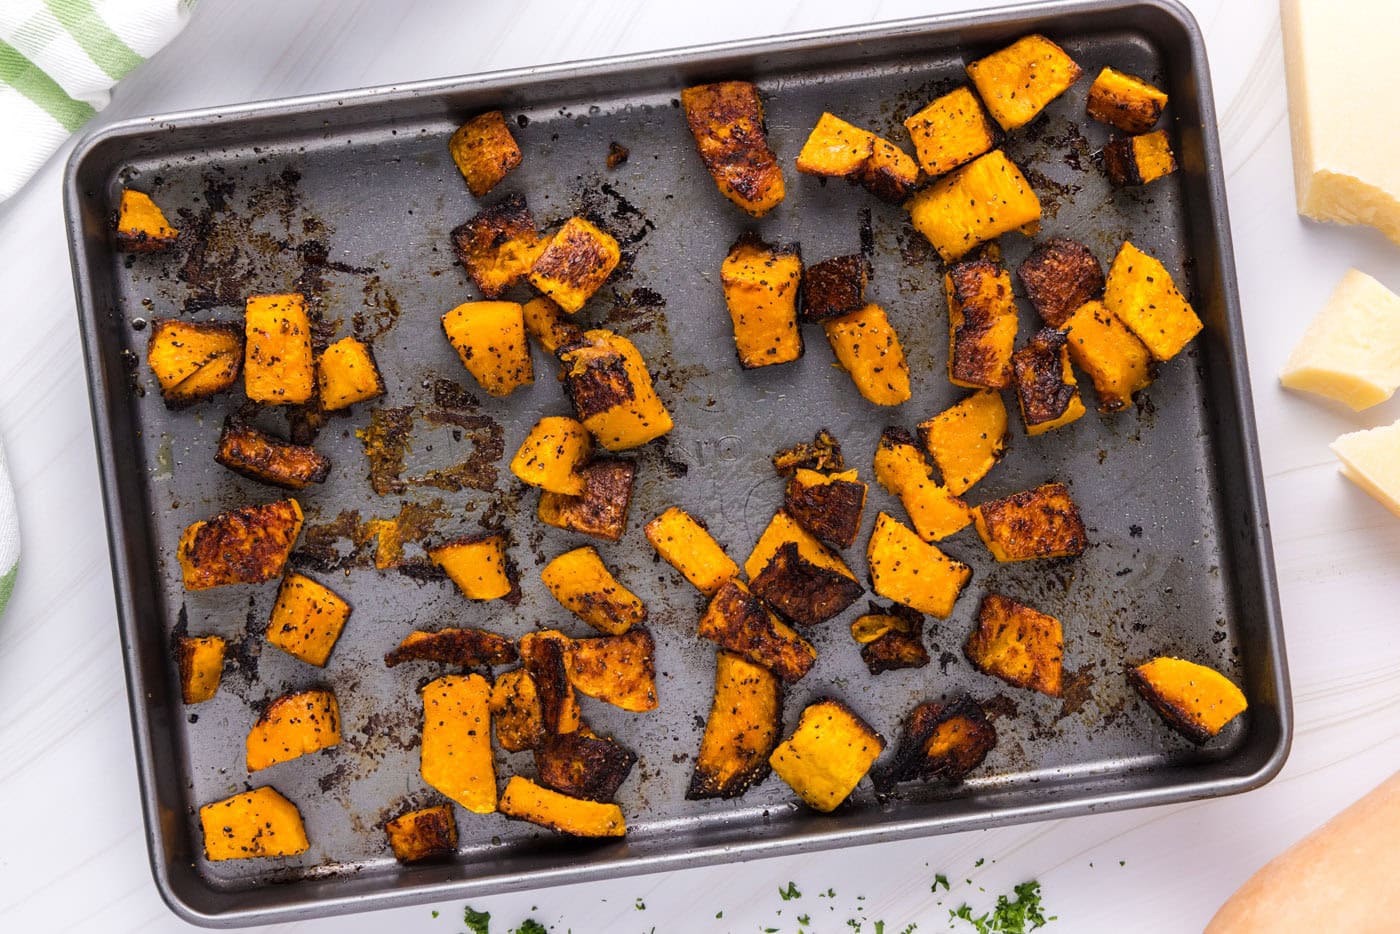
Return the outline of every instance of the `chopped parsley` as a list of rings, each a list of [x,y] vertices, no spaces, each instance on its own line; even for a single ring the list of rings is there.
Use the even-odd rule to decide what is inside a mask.
[[[901,934],[913,934],[917,927],[917,923],[911,922],[907,927],[902,930]]]
[[[641,911],[646,910],[646,905],[642,898],[636,898],[634,906],[636,910]]]
[[[802,897],[802,893],[797,889],[793,881],[789,881],[785,889],[781,888],[777,891],[783,901],[787,901],[796,898]]]
[[[431,914],[434,919],[438,918],[440,913],[436,910],[432,910]]]
[[[930,891],[936,893],[940,885],[946,891],[950,890],[949,880],[945,874],[939,873],[935,875],[933,883]]]
[[[723,916],[723,910],[721,910],[716,913],[715,918],[720,920]]]
[[[489,934],[490,916],[489,912],[481,912],[473,910],[469,905],[464,910],[464,922],[472,934]]]
[[[810,917],[808,914],[804,914],[797,917],[798,924],[801,926],[806,926],[810,925]]]
[[[885,924],[884,920],[878,920],[874,922],[874,934],[884,934]]]
[[[512,934],[548,934],[547,929],[541,924],[533,919],[528,919],[512,932]]]
[[[985,863],[985,858],[978,858],[974,864],[974,868],[979,868]]]
[[[1054,918],[1048,918],[1043,914],[1039,882],[1033,880],[1016,885],[1014,889],[1015,901],[1010,900],[1005,894],[999,895],[992,911],[978,916],[973,916],[971,907],[965,903],[954,911],[950,911],[950,919],[964,920],[971,924],[978,934],[1026,934],[1044,926]]]

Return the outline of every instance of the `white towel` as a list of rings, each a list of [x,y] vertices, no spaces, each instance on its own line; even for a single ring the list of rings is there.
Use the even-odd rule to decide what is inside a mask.
[[[20,552],[20,543],[18,519],[3,446],[0,444],[0,613],[9,601],[17,575]]]

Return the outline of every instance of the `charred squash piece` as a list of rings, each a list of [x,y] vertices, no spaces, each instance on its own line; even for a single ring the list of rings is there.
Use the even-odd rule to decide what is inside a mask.
[[[562,794],[598,802],[611,802],[637,761],[636,755],[613,739],[575,733],[547,737],[533,752],[540,784]]]
[[[1000,149],[995,149],[946,175],[920,191],[908,202],[912,225],[926,237],[945,262],[957,261],[974,248],[1013,230],[1033,232],[1042,216],[1040,202],[1032,187],[1020,170]]]
[[[550,561],[541,571],[541,580],[555,599],[585,622],[607,635],[621,635],[647,618],[646,610],[641,600],[617,581],[592,546],[585,546],[562,554]]]
[[[299,504],[294,498],[261,505],[243,507],[192,524],[185,529],[177,547],[177,557],[181,566],[184,585],[189,591],[234,584],[259,583],[280,577],[302,525],[303,514]]]
[[[816,650],[790,627],[776,618],[744,585],[735,580],[729,580],[719,588],[700,620],[698,630],[700,636],[767,668],[787,683],[802,679],[815,662]]]
[[[306,852],[309,846],[300,812],[295,805],[270,786],[263,786],[201,806],[200,812],[205,854],[210,861],[263,857],[294,856]]]
[[[1017,270],[1027,296],[1047,326],[1062,329],[1071,315],[1085,303],[1102,297],[1105,281],[1103,270],[1097,258],[1081,243],[1062,237],[1055,237],[1035,247]]]
[[[757,577],[753,578],[750,585],[756,595],[785,618],[800,625],[814,625],[828,620],[845,610],[863,593],[863,588],[853,577],[810,562],[801,554],[797,543],[789,541],[782,544]]]
[[[749,231],[732,246],[721,267],[721,282],[732,323],[736,350],[741,366],[748,369],[791,362],[801,357],[803,350],[802,337],[797,325],[797,304],[802,271],[800,253],[797,245],[770,245]]]
[[[346,337],[329,345],[323,352],[319,361],[319,390],[321,408],[326,411],[337,411],[382,395],[386,390],[371,349],[368,345],[353,337]]]
[[[479,115],[466,122],[454,132],[449,141],[449,150],[455,163],[465,179],[473,196],[479,198],[487,194],[512,170],[522,162],[522,153],[500,111],[491,111]]]
[[[900,341],[884,310],[879,305],[869,304],[859,311],[823,322],[823,328],[838,362],[850,375],[857,389],[866,400],[878,405],[896,406],[910,398],[909,370]]]
[[[738,566],[714,539],[703,524],[678,507],[673,506],[647,524],[644,530],[648,541],[663,559],[678,571],[694,586],[707,596],[712,596],[724,582],[737,576],[739,572]]]
[[[712,703],[686,797],[696,799],[737,797],[766,778],[770,770],[768,759],[780,736],[782,724],[782,681],[770,671],[736,653],[720,650],[717,654],[715,683]]]
[[[625,820],[618,805],[572,797],[547,788],[519,775],[510,778],[500,799],[500,812],[509,818],[525,820],[567,835],[598,838],[605,837],[623,837],[626,832]]]
[[[805,468],[817,471],[844,471],[846,468],[840,444],[827,428],[822,428],[817,433],[813,442],[809,444],[804,442],[778,452],[772,456],[771,461],[776,472],[782,476],[789,476],[796,470]]]
[[[813,809],[823,812],[832,811],[846,799],[869,770],[884,748],[884,740],[878,733],[841,701],[824,698],[804,708],[797,729],[773,750],[769,760],[773,770]]]
[[[585,487],[583,495],[575,497],[547,491],[541,493],[537,510],[538,518],[545,524],[609,541],[618,541],[625,532],[627,514],[633,490],[635,464],[622,460],[596,460],[580,471]]]
[[[1240,689],[1221,673],[1207,666],[1172,657],[1158,657],[1129,670],[1129,682],[1168,725],[1198,745],[1203,744],[1216,735],[1232,720],[1247,709],[1247,701]]]
[[[884,609],[872,603],[869,611],[851,624],[851,635],[860,646],[861,656],[871,674],[875,676],[886,671],[923,667],[931,661],[923,642],[924,621],[921,614],[909,608],[896,604]]]
[[[1034,489],[982,504],[974,509],[974,522],[979,535],[998,562],[1077,556],[1087,548],[1087,535],[1077,508],[1064,484],[1052,481]]]
[[[424,782],[472,813],[490,813],[497,810],[496,778],[491,740],[490,685],[478,674],[444,676],[425,684],[421,690],[424,707],[420,770]]]
[[[508,664],[518,661],[518,653],[513,643],[506,637],[486,630],[471,628],[443,628],[435,630],[415,630],[403,639],[397,647],[384,656],[386,666],[391,668],[410,661],[430,661],[458,667],[470,668]]]
[[[517,388],[533,383],[533,368],[524,326],[523,307],[517,303],[497,301],[465,302],[442,316],[442,325],[449,342],[457,352],[465,367],[488,394],[499,397],[507,396]]]
[[[272,702],[248,734],[246,742],[246,765],[249,772],[257,771],[304,755],[335,746],[341,741],[340,714],[335,694],[328,690],[312,690],[283,696]]]
[[[877,481],[889,492],[900,499],[919,537],[930,542],[942,540],[966,527],[971,521],[971,513],[965,502],[930,477],[929,468],[913,436],[903,428],[889,427],[883,432],[874,457],[874,471]]]
[[[299,405],[310,401],[316,391],[316,371],[311,338],[311,325],[304,296],[298,293],[249,296],[245,309],[245,354],[244,369],[245,393],[250,401],[276,405]]]
[[[403,864],[450,857],[456,851],[458,843],[457,827],[451,805],[438,805],[404,813],[386,822],[385,829],[390,846],[397,860]]]
[[[450,235],[457,258],[472,281],[486,299],[495,299],[526,276],[544,246],[539,234],[533,217],[522,194],[513,193],[497,204],[482,211],[452,231]]]
[[[888,770],[876,776],[877,786],[887,788],[898,782],[917,780],[958,782],[982,763],[997,741],[996,728],[987,718],[981,705],[967,697],[946,704],[932,701],[917,704],[905,719],[894,762]]]
[[[995,144],[995,131],[978,99],[968,87],[962,86],[936,99],[904,121],[914,143],[918,160],[923,170],[931,176],[944,174],[991,150]]]
[[[970,388],[1000,389],[1010,385],[1012,377],[1012,358],[1019,320],[1013,297],[1010,275],[993,262],[985,258],[953,265],[945,274],[944,282],[949,312],[949,346],[948,367],[949,379],[955,385]]]
[[[854,470],[831,474],[824,474],[805,468],[797,468],[786,486],[783,510],[816,539],[830,547],[847,548],[853,544],[860,529],[867,492],[866,484],[858,480],[858,472]]]
[[[730,81],[685,88],[681,94],[681,103],[701,158],[722,194],[753,217],[761,217],[784,199],[785,187],[780,167],[767,139],[762,102],[754,84],[742,81]]]
[[[919,177],[919,166],[916,160],[895,144],[879,137],[875,137],[873,154],[858,176],[860,182],[872,195],[889,204],[902,204],[914,189]]]
[[[1203,325],[1192,307],[1173,282],[1171,276],[1161,262],[1140,250],[1130,242],[1124,242],[1110,267],[1103,302],[1146,346],[1156,360],[1165,361],[1175,356],[1199,333]]]
[[[874,152],[876,136],[828,112],[824,112],[808,137],[796,160],[796,168],[801,173],[819,176],[848,178],[858,176],[865,168]]]
[[[620,247],[615,238],[585,218],[572,216],[554,235],[537,256],[528,273],[528,282],[570,315],[580,310],[613,272],[621,258]]]
[[[784,544],[793,543],[797,545],[800,558],[810,564],[854,580],[854,575],[838,554],[823,545],[788,514],[779,510],[770,521],[745,562],[745,573],[751,580],[757,578],[773,559]]]
[[[977,625],[964,646],[966,656],[980,671],[998,678],[1013,686],[1037,691],[1053,697],[1061,696],[1063,647],[1062,627],[1059,620],[1001,595],[987,594],[979,610]]]
[[[568,672],[567,655],[571,641],[567,636],[554,629],[528,633],[519,640],[519,650],[522,661],[532,680],[538,700],[544,732],[550,735],[575,732],[580,726],[580,710]]]
[[[1168,95],[1145,80],[1106,66],[1096,78],[1089,90],[1086,102],[1086,113],[1091,118],[1131,134],[1145,133],[1156,124],[1167,104]]]
[[[859,311],[867,305],[864,295],[867,278],[867,262],[860,253],[828,259],[807,268],[803,271],[801,318],[807,321],[822,321]]]
[[[1080,77],[1082,70],[1060,47],[1042,35],[1032,34],[1016,41],[1009,46],[968,65],[966,70],[991,114],[1004,130],[1012,130],[1027,124]]]
[[[533,336],[548,353],[555,354],[561,347],[581,340],[584,333],[583,329],[567,320],[559,306],[547,297],[538,296],[523,304],[522,311],[525,329]]]
[[[1131,405],[1134,394],[1148,386],[1153,379],[1153,360],[1145,345],[1102,302],[1092,301],[1081,306],[1065,323],[1069,356],[1079,368],[1089,374],[1099,399],[1098,410],[1105,413],[1120,411]]]
[[[231,388],[241,373],[244,354],[244,335],[236,324],[221,322],[195,322],[165,319],[154,321],[147,351],[147,362],[157,379],[166,405],[171,408],[180,408]]]
[[[515,589],[507,559],[505,538],[501,533],[461,538],[427,549],[430,559],[441,568],[465,596],[474,600],[492,600],[507,596]]]
[[[954,495],[961,496],[987,474],[1005,454],[1008,436],[1008,415],[1000,394],[993,390],[983,390],[972,394],[950,408],[918,425],[924,449],[937,467],[945,485]]]
[[[1105,145],[1102,151],[1104,169],[1110,180],[1115,186],[1124,187],[1145,185],[1175,172],[1177,166],[1167,133],[1164,129],[1136,136],[1116,138]]]
[[[671,417],[655,390],[644,360],[631,341],[608,330],[588,330],[579,341],[560,348],[558,355],[563,365],[565,386],[577,411],[578,417],[604,448],[616,452],[638,447],[669,432],[673,426]]]
[[[164,213],[147,194],[125,188],[121,193],[116,226],[117,242],[119,249],[129,252],[155,252],[167,249],[174,244],[178,236],[178,231],[170,225]]]
[[[573,496],[582,496],[586,491],[585,480],[580,470],[592,455],[592,438],[583,424],[571,418],[551,416],[542,419],[533,426],[510,463],[510,471],[522,481],[550,492]]]
[[[651,634],[643,627],[636,627],[621,635],[572,640],[566,651],[567,672],[570,683],[580,692],[628,711],[643,712],[658,707],[654,662],[654,644]]]
[[[1012,362],[1019,405],[1029,435],[1034,436],[1063,426],[1080,418],[1085,410],[1069,358],[1067,338],[1063,332],[1043,327],[1028,344],[1013,355]]]
[[[971,568],[948,556],[935,546],[922,540],[914,531],[883,512],[879,516],[866,550],[872,588],[876,594],[924,613],[944,618],[951,614],[955,602],[971,576]]]
[[[214,459],[222,465],[253,480],[288,489],[301,490],[311,483],[323,483],[330,472],[330,461],[311,447],[291,444],[264,433],[234,415],[225,420]]]
[[[504,672],[496,676],[489,703],[497,740],[503,749],[514,752],[535,748],[546,736],[540,701],[534,680],[529,671],[522,667]]]
[[[214,696],[220,684],[227,642],[220,636],[186,637],[179,638],[176,647],[176,652],[183,704],[195,704],[205,702]]]
[[[324,667],[352,611],[348,603],[328,588],[301,574],[293,573],[284,577],[277,596],[266,632],[268,643],[309,664]]]

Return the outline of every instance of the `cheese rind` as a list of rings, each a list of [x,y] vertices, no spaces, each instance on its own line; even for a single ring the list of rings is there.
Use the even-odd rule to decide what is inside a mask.
[[[1353,268],[1345,274],[1325,306],[1308,327],[1288,359],[1281,374],[1281,383],[1287,388],[1316,394],[1343,403],[1357,412],[1386,400],[1400,387],[1400,298],[1373,278]]]
[[[1400,160],[1396,159],[1390,137],[1400,122],[1400,97],[1390,92],[1397,78],[1394,37],[1400,26],[1400,9],[1389,0],[1281,0],[1281,9],[1297,204],[1298,213],[1316,220],[1371,225],[1400,244]]]
[[[1389,426],[1345,434],[1336,439],[1330,447],[1341,462],[1341,473],[1395,514],[1400,517],[1400,444],[1400,420]]]

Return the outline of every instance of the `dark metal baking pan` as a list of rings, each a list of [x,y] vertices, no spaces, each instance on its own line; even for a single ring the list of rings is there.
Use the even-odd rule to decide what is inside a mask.
[[[1190,14],[1172,1],[1054,3],[137,120],[101,129],[81,142],[69,166],[65,192],[148,838],[157,887],[181,917],[222,927],[298,918],[1222,795],[1262,785],[1282,767],[1292,733],[1289,696],[1205,48]],[[674,502],[707,520],[721,542],[742,559],[778,504],[781,485],[767,461],[773,450],[830,426],[864,474],[883,425],[911,426],[959,398],[943,372],[947,325],[939,263],[898,208],[791,171],[792,159],[823,109],[905,142],[901,118],[963,79],[963,62],[1034,30],[1059,40],[1091,76],[1108,63],[1164,84],[1182,171],[1143,190],[1112,192],[1092,161],[1107,134],[1082,118],[1087,76],[1005,145],[1046,201],[1043,235],[1065,234],[1088,243],[1105,263],[1128,236],[1184,280],[1207,329],[1125,415],[1086,418],[1031,441],[1016,423],[1009,457],[975,490],[975,502],[1057,478],[1071,484],[1094,545],[1075,562],[997,566],[969,530],[944,544],[975,573],[952,618],[930,626],[931,667],[870,677],[846,628],[854,610],[814,631],[820,661],[787,698],[787,725],[813,696],[839,695],[893,741],[902,715],[919,700],[960,692],[995,701],[1000,745],[964,785],[907,786],[883,803],[864,784],[844,807],[826,817],[804,810],[776,777],[731,802],[683,798],[712,683],[713,647],[693,635],[702,599],[650,553],[640,525]],[[585,716],[638,752],[642,761],[618,798],[632,829],[624,842],[583,845],[495,815],[459,815],[462,849],[448,864],[402,868],[388,854],[379,825],[402,805],[434,800],[418,776],[419,670],[384,668],[381,655],[416,625],[475,624],[516,635],[545,624],[584,633],[538,584],[538,565],[579,540],[534,522],[533,499],[506,472],[504,459],[540,415],[570,411],[548,360],[536,352],[537,382],[502,401],[478,394],[440,332],[439,315],[475,294],[452,259],[447,233],[478,209],[447,155],[446,138],[465,116],[490,107],[507,111],[526,158],[494,194],[522,191],[542,224],[586,212],[624,242],[624,267],[581,316],[632,336],[650,363],[678,424],[667,440],[636,453],[640,477],[626,537],[603,556],[650,607],[662,706],[632,715],[590,701]],[[300,496],[309,519],[294,561],[347,597],[356,610],[326,670],[314,671],[262,643],[275,585],[184,593],[173,553],[179,530],[198,517],[275,496],[212,462],[220,421],[244,401],[235,394],[171,413],[141,361],[152,317],[237,318],[249,292],[306,291],[326,321],[373,338],[388,397],[325,422],[316,444],[335,463],[329,482]],[[733,75],[757,81],[790,186],[785,203],[758,226],[769,239],[798,241],[810,261],[872,246],[872,298],[888,308],[912,362],[914,399],[895,412],[863,403],[815,330],[799,363],[749,372],[737,367],[716,273],[729,244],[753,223],[721,199],[697,157],[675,100],[683,85]],[[195,808],[248,786],[241,750],[259,703],[318,682],[333,685],[343,708],[345,742],[260,775],[300,805],[313,847],[300,858],[209,864],[202,855]],[[405,503],[421,509],[439,536],[496,522],[512,529],[524,592],[519,606],[473,605],[427,574],[414,544],[403,569],[376,571],[353,534],[370,518],[396,515]],[[1010,690],[970,669],[959,652],[982,594],[995,587],[1064,619],[1070,689],[1062,701]],[[1172,735],[1128,690],[1124,664],[1163,652],[1216,664],[1247,690],[1249,714],[1200,750]],[[108,228],[123,183],[151,191],[185,232],[172,252],[131,257],[114,252]],[[190,709],[180,705],[169,645],[179,631],[220,633],[232,640],[232,663],[216,699]],[[415,421],[402,484],[374,495],[359,438],[376,408],[411,407]],[[1032,241],[1014,234],[1002,242],[1008,264],[1020,262]],[[528,756],[501,756],[500,772],[530,771]],[[621,167],[604,167],[611,142],[631,150]],[[901,512],[875,487],[865,527],[880,507]],[[469,459],[474,466],[447,477],[431,473]],[[860,549],[846,555],[863,578]]]

